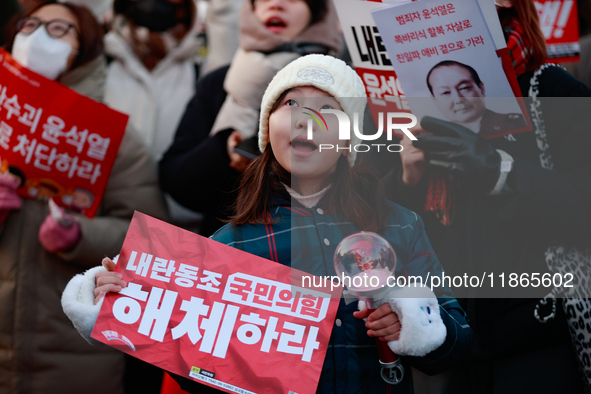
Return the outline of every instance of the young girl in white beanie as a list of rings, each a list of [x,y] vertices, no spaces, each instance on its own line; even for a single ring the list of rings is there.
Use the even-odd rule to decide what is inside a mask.
[[[236,213],[231,222],[213,235],[212,239],[262,257],[317,275],[334,275],[333,258],[336,247],[344,237],[360,231],[373,231],[385,238],[395,250],[398,262],[395,275],[412,276],[442,275],[442,268],[424,232],[422,221],[416,214],[386,200],[381,182],[372,173],[352,166],[355,160],[355,149],[348,150],[357,141],[340,141],[336,116],[328,114],[322,115],[327,124],[312,122],[312,140],[307,139],[309,113],[325,109],[342,110],[352,119],[357,112],[361,130],[366,99],[363,84],[355,72],[343,62],[330,56],[308,55],[289,64],[276,75],[264,94],[260,119],[259,145],[262,155],[251,164],[244,174],[236,207]],[[341,299],[318,387],[318,393],[386,393],[390,389],[380,376],[380,364],[374,337],[387,342],[396,353],[402,356],[403,362],[428,373],[440,372],[459,359],[470,343],[471,333],[463,311],[448,289],[444,288],[437,294],[421,295],[431,307],[421,312],[416,304],[388,298],[371,315],[366,308],[357,312],[357,303],[346,304]],[[126,285],[115,273],[104,270],[96,274],[95,298],[98,303],[106,292],[116,292]],[[181,387],[190,392],[201,392],[203,386],[196,382],[178,377]],[[411,379],[408,375],[395,389],[411,393]],[[340,146],[347,149],[318,149],[321,144]],[[424,324],[417,323],[420,313],[425,314]],[[114,264],[108,259],[106,263],[112,270]],[[439,306],[436,296],[443,300]]]

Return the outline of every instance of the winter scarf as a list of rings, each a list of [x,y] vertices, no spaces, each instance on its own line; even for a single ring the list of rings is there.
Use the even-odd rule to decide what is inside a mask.
[[[341,49],[342,40],[335,8],[331,1],[327,1],[328,5],[328,11],[324,18],[309,26],[291,41],[269,31],[262,22],[257,19],[250,1],[245,1],[240,16],[240,48],[234,57],[224,81],[224,89],[228,95],[217,116],[211,132],[212,136],[223,130],[231,128],[240,132],[243,138],[248,138],[257,134],[261,101],[266,88],[277,72],[301,55],[314,52],[335,53]]]
[[[524,31],[518,18],[513,18],[508,26],[504,30],[505,35],[507,42],[507,47],[513,62],[513,67],[518,77],[519,76],[525,73],[530,62],[532,54],[530,43],[524,37]]]

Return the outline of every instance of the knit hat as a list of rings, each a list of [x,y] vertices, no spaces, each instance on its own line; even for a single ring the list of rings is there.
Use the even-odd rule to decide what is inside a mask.
[[[330,56],[313,54],[301,57],[289,64],[277,73],[266,89],[262,100],[259,129],[259,147],[262,153],[269,142],[269,120],[270,112],[275,103],[284,92],[295,87],[306,86],[315,87],[333,96],[339,103],[344,111],[349,117],[351,126],[351,146],[357,145],[360,141],[353,131],[354,119],[354,114],[357,113],[359,117],[358,123],[360,132],[363,128],[363,119],[367,100],[364,86],[361,79],[354,70],[341,60]],[[347,156],[350,166],[355,163],[356,152],[352,149]]]

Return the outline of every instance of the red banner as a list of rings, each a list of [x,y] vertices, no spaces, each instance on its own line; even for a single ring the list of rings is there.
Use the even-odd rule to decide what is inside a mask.
[[[18,194],[25,198],[46,200],[52,198],[59,205],[84,214],[92,219],[96,213],[101,200],[126,127],[128,116],[113,110],[104,105],[77,93],[57,82],[46,78],[22,66],[7,52],[0,48],[0,151],[1,173],[8,171],[22,179]]]
[[[91,337],[166,370],[227,392],[250,393],[315,393],[343,288],[328,289],[322,288],[307,289],[301,286],[302,277],[310,275],[200,236],[137,212],[132,221],[119,258],[116,270],[129,285],[118,294],[108,293]]]
[[[377,127],[380,123],[380,113],[399,112],[406,112],[410,113],[410,108],[395,72],[391,70],[369,69],[356,67],[356,71],[361,78],[365,86],[368,99],[368,106]],[[395,133],[397,136],[402,137],[401,132]]]
[[[546,40],[548,55],[548,62],[576,62],[580,60],[579,53],[580,55],[578,16],[576,0],[535,0],[534,2],[540,18],[540,26]]]
[[[363,81],[368,99],[368,104],[375,126],[379,127],[381,115],[390,112],[405,112],[410,113],[410,108],[383,42],[382,38],[370,13],[373,8],[382,6],[382,4],[374,4],[357,0],[338,0],[335,4],[349,52],[356,71]],[[393,132],[401,139],[403,135],[398,129]],[[402,120],[402,124],[409,120]],[[371,0],[379,3],[379,0]]]

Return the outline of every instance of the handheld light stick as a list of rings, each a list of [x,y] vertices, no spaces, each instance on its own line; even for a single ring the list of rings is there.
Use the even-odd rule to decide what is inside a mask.
[[[348,236],[341,241],[335,250],[334,259],[334,267],[338,276],[351,278],[346,281],[347,288],[345,292],[366,303],[371,314],[377,307],[375,302],[385,297],[389,289],[387,279],[394,276],[397,260],[394,250],[384,238],[372,232],[360,232]],[[401,363],[400,357],[392,352],[387,343],[376,338],[376,342],[381,366],[381,375],[383,380],[390,384],[397,384],[404,378],[404,369]]]

